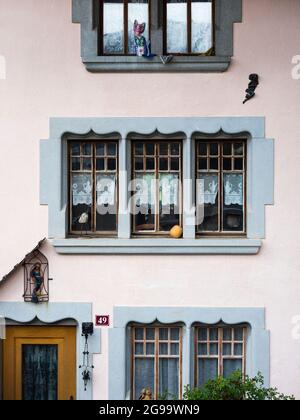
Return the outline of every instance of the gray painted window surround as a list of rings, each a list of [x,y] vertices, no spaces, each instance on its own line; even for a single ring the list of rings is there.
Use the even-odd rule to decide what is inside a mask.
[[[74,302],[68,303],[47,303],[42,305],[20,302],[0,302],[0,316],[23,325],[31,325],[33,321],[39,321],[45,324],[53,325],[65,320],[70,319],[74,320],[77,324],[76,343],[76,363],[77,367],[82,364],[82,354],[85,342],[81,334],[81,324],[84,322],[92,322],[92,303],[78,303]],[[82,377],[82,370],[78,368],[76,374],[76,378],[77,400],[92,400],[93,396],[92,381],[90,381],[85,392]],[[101,339],[99,329],[95,329],[94,334],[89,340],[89,350],[91,355],[100,353]]]
[[[98,56],[98,35],[97,26],[95,23],[95,0],[72,0],[72,17],[73,23],[81,23],[81,54],[82,60],[88,71],[93,72],[124,72],[128,71],[155,72],[223,72],[228,69],[233,53],[233,30],[234,22],[242,22],[242,0],[215,0],[216,4],[215,41],[215,56],[179,56],[173,57],[172,61],[167,64],[163,64],[160,58],[162,51],[161,43],[162,35],[162,30],[159,22],[157,10],[159,0],[152,0],[152,16],[156,17],[153,21],[151,29],[153,45],[157,44],[157,50],[152,50],[159,55],[150,60],[141,57],[127,56]]]
[[[230,325],[245,323],[249,325],[246,355],[246,373],[253,378],[260,371],[265,379],[265,385],[269,387],[270,377],[270,335],[265,326],[265,308],[229,308],[167,307],[114,307],[113,328],[109,330],[109,399],[114,400],[130,399],[130,379],[129,346],[127,329],[129,324],[133,322],[148,324],[158,321],[164,324],[169,324],[180,322],[184,324],[183,333],[183,361],[182,366],[183,386],[193,384],[194,361],[193,352],[193,324],[198,322],[213,325],[221,321]]]
[[[192,118],[54,118],[50,120],[50,136],[48,140],[41,140],[40,149],[40,205],[48,205],[49,223],[48,236],[58,253],[67,254],[257,254],[262,246],[262,240],[265,236],[265,206],[274,204],[274,141],[265,137],[265,119],[261,117],[194,117]],[[130,178],[130,140],[135,133],[150,138],[155,138],[156,132],[169,137],[180,132],[183,139],[183,180],[190,180],[194,177],[193,164],[194,137],[199,136],[207,138],[220,136],[225,138],[242,135],[248,138],[247,177],[247,236],[240,238],[196,238],[194,226],[191,226],[191,218],[196,217],[184,211],[183,220],[183,239],[131,238],[131,214],[126,210],[129,197],[128,190],[128,182]],[[112,135],[119,138],[119,209],[118,238],[67,238],[68,221],[67,141],[71,134],[82,136],[97,135],[101,139]],[[189,209],[193,204],[193,189],[190,183],[184,183],[184,206]]]

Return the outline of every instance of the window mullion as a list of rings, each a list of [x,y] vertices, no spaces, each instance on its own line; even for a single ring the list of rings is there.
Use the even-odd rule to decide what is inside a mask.
[[[155,379],[154,384],[155,382],[155,388],[154,392],[155,396],[155,400],[158,400],[159,394],[159,328],[155,328],[155,346],[156,344],[155,353]]]
[[[191,40],[192,32],[192,0],[187,0],[187,37],[188,49],[187,51],[190,55],[192,52],[192,38]]]
[[[128,0],[124,0],[124,48],[124,53],[125,55],[128,54]]]

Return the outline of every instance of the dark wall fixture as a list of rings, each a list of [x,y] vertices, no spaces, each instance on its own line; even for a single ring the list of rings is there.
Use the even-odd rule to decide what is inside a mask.
[[[242,104],[244,104],[255,96],[255,91],[257,87],[259,84],[259,78],[258,74],[251,74],[249,77],[250,82],[246,91],[246,97]]]
[[[84,382],[84,387],[85,391],[87,390],[87,386],[88,384],[91,380],[91,373],[94,368],[94,367],[90,362],[90,355],[88,343],[89,336],[92,336],[94,332],[94,327],[93,323],[87,322],[89,323],[82,323],[82,336],[85,337],[85,344],[83,354],[83,363],[78,367],[83,370],[82,371],[82,378]]]

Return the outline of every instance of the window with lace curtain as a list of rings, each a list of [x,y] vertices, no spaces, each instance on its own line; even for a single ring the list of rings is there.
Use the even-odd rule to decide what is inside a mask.
[[[231,326],[223,325],[210,327],[204,326],[199,326],[195,327],[195,387],[201,387],[209,380],[222,376],[226,378],[236,371],[240,371],[242,374],[246,374],[246,348],[247,330],[246,326]]]
[[[178,326],[142,326],[132,326],[131,330],[132,356],[131,360],[132,368],[131,379],[132,377],[131,389],[132,399],[136,400],[141,399],[146,395],[152,399],[170,399],[182,397],[182,327]]]
[[[70,216],[69,221],[69,233],[76,235],[113,235],[117,233],[118,191],[118,143],[115,141],[83,142],[73,141],[69,143],[69,212]]]
[[[226,140],[216,141],[204,141],[200,140],[196,142],[196,168],[197,178],[196,182],[197,212],[197,233],[201,235],[218,235],[222,234],[233,235],[242,235],[246,233],[246,180],[247,145],[245,140],[238,140],[230,141]]]

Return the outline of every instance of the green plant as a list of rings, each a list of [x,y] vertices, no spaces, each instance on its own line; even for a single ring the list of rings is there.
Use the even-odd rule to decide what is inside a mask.
[[[270,400],[295,400],[295,396],[286,396],[278,392],[277,388],[265,388],[263,375],[260,372],[256,377],[252,378],[248,376],[244,377],[240,372],[235,372],[228,378],[219,377],[218,379],[208,381],[202,388],[197,388],[193,389],[189,386],[185,387],[184,399],[197,401],[202,400]]]

